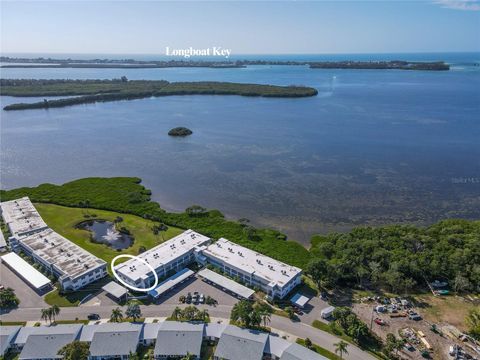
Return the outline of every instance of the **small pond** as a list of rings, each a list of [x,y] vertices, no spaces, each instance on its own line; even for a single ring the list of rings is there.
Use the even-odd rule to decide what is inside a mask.
[[[92,241],[105,244],[111,247],[116,250],[125,249],[129,247],[133,244],[133,238],[130,236],[116,230],[114,223],[108,221],[102,220],[93,220],[80,223],[77,227],[91,232],[92,236]]]

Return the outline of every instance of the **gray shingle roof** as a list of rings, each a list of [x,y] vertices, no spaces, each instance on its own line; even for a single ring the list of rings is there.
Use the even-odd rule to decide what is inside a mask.
[[[295,343],[293,343],[285,350],[279,360],[328,360],[325,356],[320,355],[315,352],[310,350],[305,347]]]
[[[125,322],[121,323],[107,323],[92,325],[87,325],[83,326],[80,336],[80,341],[91,342],[95,333],[100,332],[114,332],[137,331],[141,331],[143,324],[138,324],[132,323]]]
[[[209,323],[205,325],[205,336],[207,337],[211,337],[219,339],[224,330],[227,328],[227,324],[217,323]]]
[[[27,340],[19,357],[20,360],[35,359],[43,359],[62,358],[62,356],[58,355],[58,351],[64,346],[74,340],[74,334],[54,334],[52,335],[30,335]]]
[[[161,323],[156,322],[158,323],[145,323],[140,336],[141,340],[156,340]]]
[[[246,359],[253,360],[261,360],[265,349],[268,336],[267,334],[251,330],[243,329],[233,326],[228,326],[224,331],[219,341],[214,356],[220,358],[230,360],[242,360]]]
[[[199,357],[203,338],[204,328],[204,324],[196,324],[166,321],[161,324],[158,333],[154,351],[154,356],[183,356],[188,353]]]
[[[0,326],[0,356],[3,356],[8,348],[9,348],[11,343],[12,343],[13,339],[20,329],[22,327],[18,326]]]
[[[139,342],[140,330],[136,331],[110,332],[96,332],[94,333],[90,348],[90,356],[117,356],[128,355],[131,353],[135,353]]]
[[[268,353],[275,355],[277,357],[281,357],[281,356],[286,348],[288,348],[291,344],[292,343],[278,336],[274,336],[270,335],[269,334],[265,349],[265,352]]]
[[[14,344],[18,344],[21,346],[26,343],[27,340],[30,335],[47,335],[68,334],[77,335],[82,327],[82,324],[64,324],[60,325],[52,326],[28,327],[21,328],[18,334],[14,340]]]

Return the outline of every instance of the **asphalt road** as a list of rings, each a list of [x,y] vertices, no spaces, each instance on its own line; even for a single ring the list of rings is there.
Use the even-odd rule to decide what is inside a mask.
[[[294,322],[284,317],[277,316],[273,315],[269,325],[273,330],[277,329],[301,338],[309,338],[315,343],[333,352],[335,351],[334,344],[340,340],[339,338],[303,323],[299,322]],[[62,308],[57,320],[85,319],[91,313],[95,313],[99,314],[101,318],[109,318],[112,310],[112,309],[118,306],[106,305],[100,305],[96,306],[74,307]],[[10,311],[1,315],[2,321],[40,321],[40,314],[41,308],[23,308]],[[141,306],[142,313],[144,317],[169,317],[177,304],[161,304],[157,305]],[[199,305],[196,307],[208,309],[210,316],[215,317],[229,319],[232,305],[218,305],[215,307],[204,305]],[[344,355],[344,359],[359,360],[374,360],[374,357],[353,345],[349,345],[348,350],[350,354]]]
[[[197,307],[207,309],[211,317],[229,319],[232,307],[238,300],[231,295],[214,286],[194,277],[171,291],[162,298],[160,304],[155,305],[141,306],[143,317],[167,317],[171,315],[175,307],[179,305],[178,299],[180,295],[196,291],[211,296],[218,301],[219,306],[197,305]],[[334,344],[340,342],[339,338],[318,329],[314,328],[309,325],[315,318],[319,318],[319,311],[327,305],[317,297],[310,300],[310,308],[308,312],[300,316],[298,321],[292,321],[287,318],[273,315],[269,324],[273,332],[282,332],[290,334],[294,337],[309,338],[316,344],[333,352],[335,351]],[[4,285],[14,288],[17,295],[21,300],[21,307],[7,312],[1,312],[0,319],[4,321],[40,321],[41,309],[48,306],[39,295],[34,292],[24,281],[0,263],[1,281]],[[99,314],[101,318],[109,318],[113,309],[119,307],[102,292],[92,301],[93,306],[63,307],[57,319],[61,320],[86,319],[90,313]],[[355,360],[376,359],[352,344],[348,348],[349,354],[343,355],[345,359]]]

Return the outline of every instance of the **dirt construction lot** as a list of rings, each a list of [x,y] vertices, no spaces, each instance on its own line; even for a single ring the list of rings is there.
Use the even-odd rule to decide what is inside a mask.
[[[460,342],[456,341],[449,337],[444,335],[442,336],[432,331],[431,327],[432,323],[424,319],[416,321],[405,317],[391,318],[391,314],[387,313],[377,313],[372,311],[377,304],[371,302],[369,303],[358,303],[353,306],[354,311],[368,326],[372,325],[372,331],[383,339],[386,339],[386,335],[390,333],[394,334],[397,338],[400,338],[400,334],[410,331],[416,335],[417,342],[409,340],[409,343],[414,346],[414,350],[404,350],[399,354],[405,359],[413,359],[418,360],[423,359],[421,353],[426,347],[420,340],[422,332],[424,338],[431,347],[430,356],[434,359],[454,359],[448,355],[449,347],[457,342],[458,345],[465,346]],[[386,325],[379,325],[371,320],[376,318],[379,318],[385,321]],[[423,319],[424,315],[421,309],[413,308],[413,310],[420,314]],[[437,323],[439,328],[441,325]]]

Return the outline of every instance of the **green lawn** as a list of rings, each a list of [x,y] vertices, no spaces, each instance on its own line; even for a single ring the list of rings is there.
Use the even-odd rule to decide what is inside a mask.
[[[339,360],[342,358],[341,357],[331,352],[330,351],[315,344],[313,344],[314,351],[321,355],[329,359],[334,360]],[[297,339],[297,343],[303,346],[305,346],[305,340],[303,339]]]
[[[52,229],[96,256],[108,262],[121,253],[126,254],[138,255],[139,247],[144,246],[147,250],[183,232],[184,230],[173,226],[169,226],[167,231],[157,235],[153,235],[152,228],[155,222],[133,215],[125,214],[109,211],[93,209],[86,209],[66,207],[52,204],[35,203],[35,206],[44,220]],[[77,224],[88,219],[83,216],[86,214],[95,214],[97,219],[112,221],[119,215],[124,219],[121,225],[127,228],[135,238],[135,240],[132,246],[119,252],[104,244],[93,243],[90,239],[90,232],[76,228]],[[119,259],[119,263],[128,259]]]

